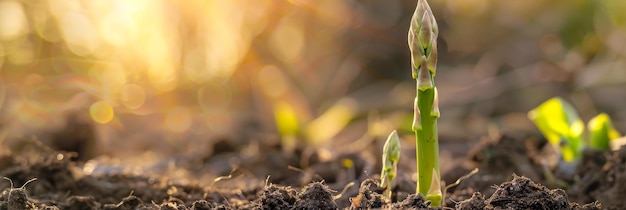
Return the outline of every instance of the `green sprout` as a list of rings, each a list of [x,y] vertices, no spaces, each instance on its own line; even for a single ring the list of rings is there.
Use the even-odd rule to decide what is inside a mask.
[[[619,132],[613,127],[610,117],[603,112],[590,120],[587,127],[589,138],[585,140],[584,136],[585,126],[572,105],[560,98],[555,97],[546,101],[528,113],[528,117],[532,120],[546,138],[561,154],[562,160],[569,163],[577,163],[582,156],[582,153],[588,144],[590,148],[605,151],[610,150],[610,141],[620,137]]]
[[[392,189],[392,184],[397,172],[397,165],[399,161],[400,155],[400,141],[397,133],[394,129],[388,137],[383,147],[382,163],[381,180],[381,185],[385,190],[383,195],[391,200]]]
[[[604,113],[600,113],[600,114],[591,119],[588,123],[587,127],[590,133],[590,137],[589,141],[590,147],[596,149],[604,151],[609,151],[611,148],[610,141],[616,139],[620,139],[620,134],[613,126],[610,117]]]
[[[437,125],[437,120],[440,115],[438,105],[438,99],[437,90],[434,83],[434,77],[436,72],[437,56],[437,48],[438,26],[433,14],[426,0],[418,0],[417,6],[412,18],[408,34],[408,43],[411,53],[412,73],[412,77],[417,80],[417,92],[414,105],[414,117],[412,127],[416,136],[416,154],[418,173],[417,192],[422,194],[430,201],[432,206],[441,206],[442,197],[439,164],[439,151]]]
[[[288,154],[293,152],[297,145],[297,137],[301,131],[301,127],[295,109],[288,103],[279,101],[274,104],[274,115],[277,129],[281,135],[281,144],[284,152]]]

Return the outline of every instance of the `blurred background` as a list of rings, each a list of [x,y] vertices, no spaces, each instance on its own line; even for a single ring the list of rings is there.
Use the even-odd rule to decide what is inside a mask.
[[[410,129],[415,84],[410,75],[410,58],[405,36],[417,1],[411,0],[124,0],[0,0],[0,141],[3,145],[34,137],[61,149],[82,152],[80,158],[86,160],[103,154],[115,157],[149,156],[156,160],[182,153],[210,153],[205,150],[223,139],[247,146],[251,140],[281,141],[284,152],[308,146],[333,154],[338,151],[357,151],[374,142],[379,144],[392,129],[399,129],[407,149],[414,143]],[[552,1],[530,0],[431,0],[430,4],[439,24],[439,62],[436,79],[440,100],[440,140],[446,142],[459,142],[470,145],[481,137],[504,131],[541,135],[526,116],[526,112],[552,96],[560,96],[574,104],[585,122],[600,111],[612,115],[617,130],[626,131],[626,10],[626,0],[568,0]]]

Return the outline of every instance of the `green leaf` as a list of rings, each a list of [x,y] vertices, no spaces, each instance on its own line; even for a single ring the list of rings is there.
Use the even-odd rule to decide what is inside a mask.
[[[296,135],[300,132],[299,123],[296,112],[290,104],[282,102],[275,103],[273,108],[276,125],[280,134],[284,136],[289,135]]]
[[[296,137],[300,132],[300,124],[296,112],[292,106],[288,103],[280,101],[273,105],[273,109],[276,126],[278,130],[281,135],[281,142],[284,152],[293,152],[297,145]]]
[[[555,97],[548,100],[529,112],[528,116],[536,125],[550,143],[560,150],[562,156],[565,161],[573,161],[579,157],[583,146],[582,137],[584,129],[584,125],[572,105],[560,98]]]
[[[610,151],[610,141],[614,139],[618,139],[620,136],[619,132],[613,127],[610,117],[606,113],[601,113],[590,120],[588,124],[588,128],[590,133],[590,146],[593,148],[606,151]]]

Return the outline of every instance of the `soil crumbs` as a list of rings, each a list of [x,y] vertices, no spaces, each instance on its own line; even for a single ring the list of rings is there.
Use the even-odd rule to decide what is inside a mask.
[[[383,190],[376,179],[361,179],[358,193],[341,195],[331,189],[322,181],[312,182],[302,188],[279,185],[269,183],[252,190],[219,191],[210,187],[178,185],[160,178],[114,174],[106,175],[90,175],[82,173],[76,162],[67,158],[59,158],[62,153],[55,151],[35,158],[26,159],[10,154],[0,155],[0,174],[11,181],[0,182],[0,189],[4,189],[0,194],[0,210],[30,209],[105,209],[109,210],[144,209],[202,210],[209,209],[443,209],[428,207],[430,203],[421,195],[394,190],[394,194],[404,193],[409,195],[405,198],[394,202],[383,196]],[[549,189],[523,176],[512,175],[512,180],[496,185],[493,193],[486,193],[481,190],[472,190],[471,186],[454,188],[450,194],[460,193],[471,194],[464,199],[459,199],[450,206],[456,209],[600,209],[618,209],[624,205],[623,200],[615,197],[623,194],[623,186],[626,168],[626,147],[607,159],[606,164],[598,164],[596,169],[599,174],[592,177],[607,177],[579,187],[591,193],[591,199],[597,199],[601,202],[593,200],[588,204],[580,205],[568,198],[566,191],[559,189]],[[350,198],[347,206],[338,205],[336,201],[339,197]],[[615,193],[613,198],[606,194],[601,192]],[[497,149],[497,144],[491,144],[490,149]]]
[[[580,205],[573,202],[569,202],[566,192],[561,189],[550,190],[543,186],[532,181],[526,177],[514,175],[513,181],[503,183],[496,188],[496,192],[488,199],[484,199],[484,196],[478,192],[474,193],[471,198],[457,203],[456,208],[465,210],[476,209],[559,209],[586,210],[601,209],[601,205],[597,202],[584,205]]]

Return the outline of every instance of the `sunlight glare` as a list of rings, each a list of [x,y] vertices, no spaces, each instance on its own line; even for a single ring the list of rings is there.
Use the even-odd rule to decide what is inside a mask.
[[[117,2],[116,6],[101,20],[100,29],[104,40],[109,43],[117,47],[123,47],[128,45],[136,39],[138,26],[135,17],[131,13],[127,7],[122,6],[117,4],[125,4],[122,2]]]
[[[23,35],[29,32],[28,20],[27,19],[22,6],[23,5],[16,1],[0,1],[0,40],[5,40],[13,38],[19,36]]]
[[[96,122],[101,124],[105,124],[113,120],[114,116],[114,111],[111,105],[108,103],[104,101],[97,101],[90,106],[89,111],[91,118]]]
[[[69,49],[75,54],[81,56],[86,56],[91,54],[99,47],[100,43],[100,38],[98,32],[93,24],[86,15],[76,12],[70,12],[65,14],[61,18],[60,23],[62,30],[62,35]]]

